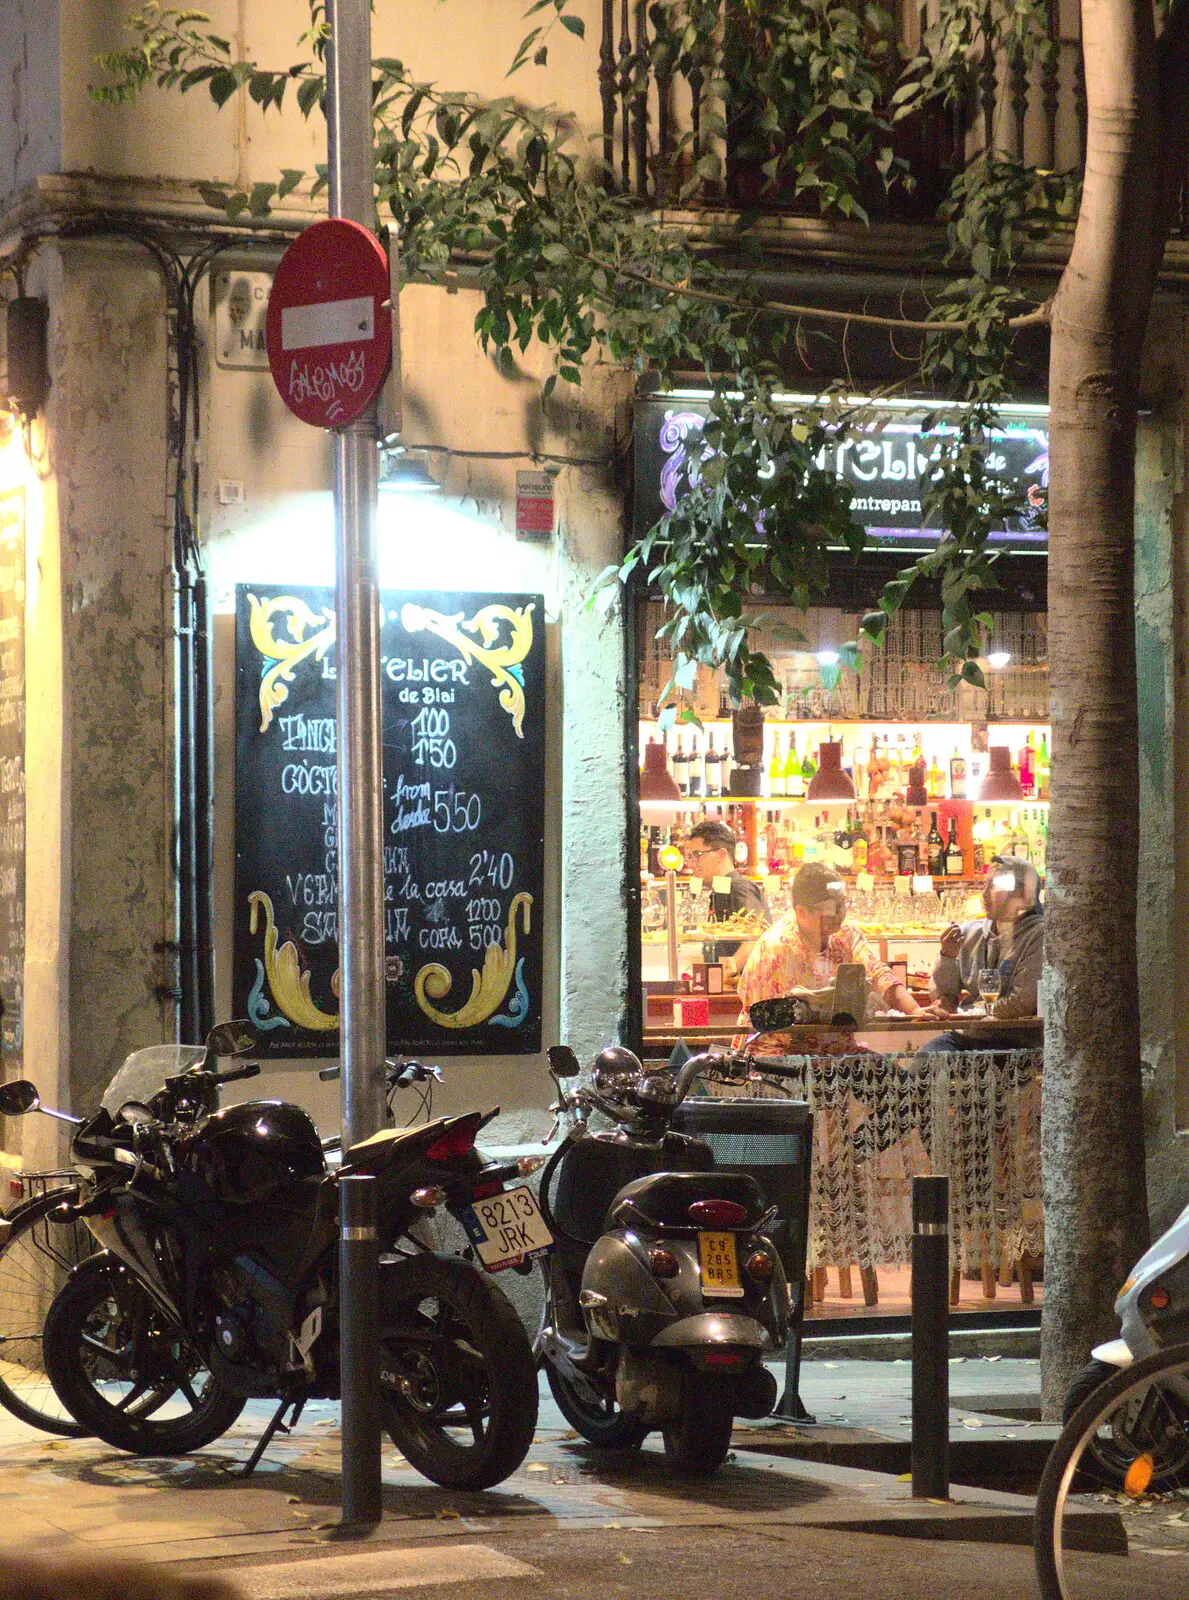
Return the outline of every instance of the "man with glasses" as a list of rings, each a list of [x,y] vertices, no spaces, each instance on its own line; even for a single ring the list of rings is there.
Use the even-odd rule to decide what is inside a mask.
[[[834,982],[839,967],[845,963],[862,963],[877,1005],[911,1015],[922,1009],[886,965],[877,958],[862,931],[846,922],[848,906],[845,887],[835,868],[821,862],[803,864],[794,877],[791,890],[793,910],[758,939],[739,982],[739,995],[744,1011],[758,1000],[787,996],[795,987],[821,991]],[[774,1035],[761,1048],[780,1045],[779,1036]]]
[[[741,914],[749,914],[759,919],[766,926],[770,921],[769,907],[762,886],[737,869],[735,861],[736,838],[729,826],[719,820],[707,820],[696,824],[682,848],[686,869],[703,883],[709,891],[709,904],[705,920],[709,923],[723,921]],[[752,946],[750,941],[715,941],[719,957],[727,971],[738,971],[743,965]]]

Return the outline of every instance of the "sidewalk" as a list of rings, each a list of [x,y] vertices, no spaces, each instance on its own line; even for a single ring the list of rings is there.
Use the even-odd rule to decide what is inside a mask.
[[[1023,1496],[956,1487],[950,1504],[913,1502],[909,1485],[890,1474],[824,1460],[787,1459],[779,1435],[791,1431],[763,1424],[739,1429],[734,1458],[710,1481],[686,1484],[668,1475],[655,1438],[638,1458],[615,1458],[591,1450],[569,1430],[543,1389],[539,1432],[527,1462],[500,1488],[480,1495],[442,1490],[414,1473],[386,1440],[384,1452],[384,1520],[371,1540],[411,1547],[422,1541],[487,1533],[558,1529],[794,1526],[1027,1544],[1031,1533],[1031,1501]],[[339,1499],[338,1407],[330,1402],[311,1403],[294,1433],[275,1439],[252,1481],[235,1477],[270,1413],[264,1403],[250,1403],[234,1430],[209,1449],[180,1459],[136,1459],[91,1440],[51,1440],[6,1417],[0,1425],[1,1548],[54,1555],[84,1549],[168,1562],[250,1563],[334,1539]],[[805,1397],[834,1430],[876,1429],[879,1437],[901,1428],[907,1368],[893,1367],[883,1389],[858,1402],[857,1378],[868,1388],[877,1377],[827,1363],[811,1363],[806,1370]],[[1088,1548],[1121,1551],[1125,1543],[1118,1515],[1105,1508],[1086,1513],[1083,1525]],[[977,1372],[979,1391],[990,1383],[1000,1395],[1021,1378],[1014,1370],[992,1377]],[[959,1407],[958,1420],[981,1420]]]

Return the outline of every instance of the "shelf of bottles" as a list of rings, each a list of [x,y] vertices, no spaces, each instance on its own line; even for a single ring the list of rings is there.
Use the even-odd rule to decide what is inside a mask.
[[[640,721],[641,757],[650,742],[662,744],[681,799],[641,808],[640,860],[645,977],[660,977],[668,926],[665,875],[659,855],[666,844],[681,847],[699,821],[724,820],[735,834],[737,867],[763,883],[773,921],[791,910],[791,880],[803,862],[826,861],[847,884],[851,918],[889,955],[905,955],[912,970],[927,971],[942,928],[979,912],[980,877],[994,856],[1028,858],[1043,877],[1048,823],[1049,725],[1041,722],[1007,724],[834,722],[766,719],[759,795],[732,795],[732,723],[715,717],[663,733],[655,720]],[[700,883],[678,872],[676,912],[679,946],[705,945],[705,892]],[[808,798],[807,791],[819,769],[822,743],[841,743],[840,765],[855,790],[853,799]],[[1020,799],[980,800],[995,745],[1008,750],[1000,761],[1020,785]],[[682,963],[701,958],[687,950]]]

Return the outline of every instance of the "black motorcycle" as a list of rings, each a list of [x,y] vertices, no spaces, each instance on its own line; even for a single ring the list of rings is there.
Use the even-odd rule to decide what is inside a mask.
[[[256,1043],[248,1024],[216,1027],[199,1062],[171,1076],[150,1100],[102,1110],[78,1127],[71,1146],[81,1191],[60,1210],[62,1221],[83,1220],[102,1250],[76,1268],[49,1310],[44,1329],[45,1364],[56,1393],[83,1429],[116,1447],[140,1454],[179,1454],[207,1445],[232,1427],[249,1396],[279,1400],[277,1414],[245,1470],[250,1470],[289,1408],[294,1421],[307,1399],[339,1397],[338,1189],[313,1122],[298,1106],[270,1100],[218,1108],[219,1085],[258,1074],[255,1063],[217,1072],[218,1058],[242,1054]],[[549,1244],[527,1187],[504,1187],[519,1175],[517,1164],[487,1164],[474,1147],[488,1116],[472,1113],[379,1132],[345,1153],[341,1173],[370,1173],[377,1179],[380,1261],[381,1408],[383,1424],[410,1464],[436,1483],[474,1489],[490,1487],[512,1473],[527,1453],[537,1421],[537,1392],[531,1345],[510,1302],[472,1263],[434,1253],[419,1236],[418,1222],[442,1206],[467,1228],[488,1271],[519,1264]],[[10,1115],[41,1108],[34,1085],[20,1081],[0,1087],[0,1110]],[[408,1063],[393,1069],[407,1082]]]
[[[666,1458],[679,1470],[692,1475],[714,1472],[728,1452],[734,1417],[764,1417],[776,1404],[777,1385],[762,1360],[784,1349],[790,1294],[780,1258],[767,1232],[777,1213],[766,1208],[757,1183],[747,1175],[716,1169],[708,1145],[669,1126],[675,1110],[699,1074],[735,1082],[751,1064],[709,1055],[696,1056],[678,1073],[645,1069],[629,1050],[612,1046],[594,1061],[592,1087],[564,1087],[580,1070],[572,1050],[557,1046],[548,1052],[559,1094],[557,1110],[577,1120],[541,1176],[541,1206],[557,1247],[544,1262],[546,1300],[536,1348],[556,1402],[572,1426],[593,1445],[635,1449],[652,1429],[661,1428]],[[608,1131],[590,1131],[589,1113],[598,1111],[614,1124]]]

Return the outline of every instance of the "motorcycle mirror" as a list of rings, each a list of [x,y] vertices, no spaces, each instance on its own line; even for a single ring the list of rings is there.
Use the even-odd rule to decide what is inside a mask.
[[[580,1075],[581,1069],[580,1064],[573,1049],[567,1045],[553,1045],[548,1048],[547,1055],[551,1075],[558,1081]]]
[[[134,1125],[155,1120],[151,1111],[147,1106],[140,1102],[128,1101],[119,1110],[119,1118],[127,1123]]]
[[[775,997],[755,1002],[749,1009],[748,1014],[751,1027],[761,1033],[778,1032],[786,1030],[801,1021],[804,1013],[804,1003],[793,997]]]
[[[39,1109],[40,1105],[39,1094],[34,1084],[27,1080],[15,1080],[0,1087],[0,1114],[8,1116],[20,1116]]]
[[[206,1048],[210,1056],[218,1058],[227,1058],[249,1053],[257,1047],[259,1042],[257,1034],[251,1023],[241,1018],[214,1026],[206,1039]]]

